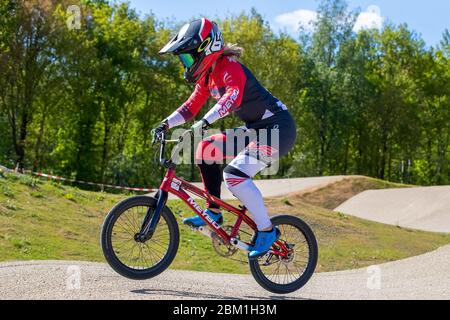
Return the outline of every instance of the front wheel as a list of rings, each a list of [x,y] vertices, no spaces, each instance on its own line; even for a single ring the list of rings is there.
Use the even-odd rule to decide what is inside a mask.
[[[103,224],[101,234],[101,244],[103,252],[107,262],[116,272],[125,277],[135,280],[149,279],[158,275],[169,267],[176,255],[179,244],[179,230],[177,222],[172,212],[166,207],[163,208],[161,216],[155,231],[151,238],[146,241],[137,241],[136,236],[140,231],[144,219],[151,217],[155,209],[157,201],[155,198],[144,196],[139,196],[126,199],[115,206],[108,214]]]
[[[272,224],[280,230],[281,234],[278,241],[274,244],[269,252],[264,256],[256,260],[249,260],[249,264],[251,272],[256,281],[265,289],[276,294],[284,294],[291,293],[300,289],[309,281],[315,270],[318,258],[318,248],[317,241],[313,232],[309,226],[303,221],[296,217],[287,215],[277,216],[271,218]]]

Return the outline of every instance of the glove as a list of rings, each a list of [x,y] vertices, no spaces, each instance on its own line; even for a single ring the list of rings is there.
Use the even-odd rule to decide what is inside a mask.
[[[154,128],[151,132],[152,136],[152,143],[154,144],[160,138],[161,134],[166,132],[169,128],[168,123],[164,121],[165,122],[160,123],[158,127]]]
[[[209,124],[207,120],[203,119],[197,122],[193,125],[192,125],[191,129],[194,133],[199,131],[202,130],[206,130],[209,126]]]

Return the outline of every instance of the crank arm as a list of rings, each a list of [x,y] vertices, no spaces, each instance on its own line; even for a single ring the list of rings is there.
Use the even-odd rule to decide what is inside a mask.
[[[198,228],[193,228],[193,230],[194,230],[209,238],[212,238],[213,236],[213,232],[208,228],[204,226],[202,226]]]
[[[249,245],[235,238],[232,238],[230,241],[231,245],[232,245],[237,248],[245,251],[250,252],[252,247]]]

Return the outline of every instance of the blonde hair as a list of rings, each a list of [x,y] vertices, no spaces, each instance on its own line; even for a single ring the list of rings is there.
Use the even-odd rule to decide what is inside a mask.
[[[244,49],[236,44],[232,44],[230,43],[225,46],[224,51],[222,55],[225,56],[233,56],[237,58],[241,58],[242,57],[244,53]]]

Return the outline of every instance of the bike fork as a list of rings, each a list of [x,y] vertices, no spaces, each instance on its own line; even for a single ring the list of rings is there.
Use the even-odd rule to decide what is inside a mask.
[[[144,220],[141,230],[139,234],[142,240],[146,241],[150,239],[153,235],[156,229],[156,227],[160,219],[163,209],[167,202],[168,196],[168,192],[160,190],[159,189],[156,195],[157,199],[157,203],[154,212],[149,209]]]

